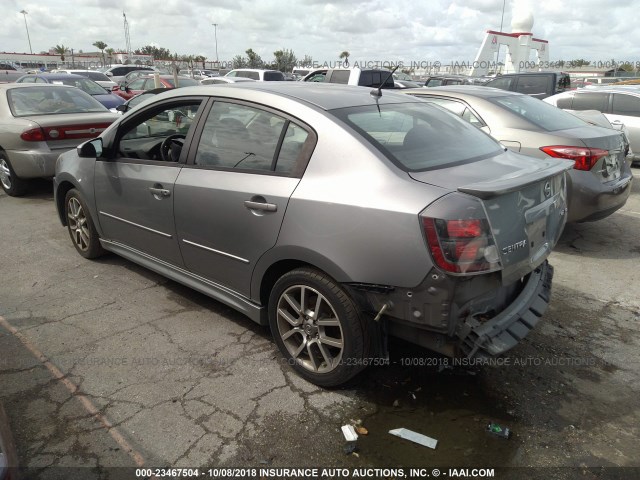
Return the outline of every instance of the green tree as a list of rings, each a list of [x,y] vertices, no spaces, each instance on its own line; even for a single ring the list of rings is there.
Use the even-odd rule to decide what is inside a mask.
[[[101,41],[97,41],[91,44],[100,50],[101,50],[102,60],[103,66],[105,63],[105,58],[104,53],[105,47],[106,49],[108,45],[105,42]]]
[[[589,66],[591,62],[584,59],[576,59],[569,62],[570,63],[572,67],[576,67]]]
[[[339,56],[339,59],[344,59],[344,63],[347,67],[349,63],[348,59],[350,55],[351,54],[347,51],[343,51]]]
[[[233,69],[243,68],[247,68],[248,63],[246,58],[241,56],[242,55],[237,55],[232,59],[232,63]]]
[[[65,54],[68,50],[68,48],[63,45],[56,45],[53,49],[54,53],[58,54],[61,58],[61,62],[65,62]]]
[[[107,55],[108,61],[109,59],[108,64],[110,64],[112,63],[112,59],[115,52],[116,51],[112,48],[106,48],[105,51]]]
[[[136,49],[134,53],[139,54],[152,56],[156,60],[172,60],[172,53],[168,49],[160,47],[152,46],[153,45],[148,45],[138,49]]]
[[[205,65],[206,58],[204,56],[200,55],[199,55],[195,57],[194,56],[194,61],[197,62],[201,63],[203,69],[206,68]]]
[[[249,68],[260,68],[265,65],[264,64],[264,63],[260,56],[250,48],[245,52],[246,54],[248,59],[247,63]]]
[[[310,55],[306,55],[305,53],[305,55],[301,61],[300,60],[300,65],[302,66],[306,66],[311,67],[313,64],[313,59]]]
[[[297,58],[292,50],[282,49],[284,50],[278,50],[274,52],[274,69],[278,70],[282,72],[290,72],[297,63]]]

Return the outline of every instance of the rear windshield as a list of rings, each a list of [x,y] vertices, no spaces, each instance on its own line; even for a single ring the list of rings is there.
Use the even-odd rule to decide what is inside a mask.
[[[41,115],[51,114],[70,113],[104,112],[109,110],[92,97],[79,89],[64,87],[32,87],[30,88],[18,88],[10,89],[7,93],[8,102],[14,116]]]
[[[331,113],[354,128],[398,166],[407,171],[420,171],[451,166],[474,161],[500,154],[503,150],[498,143],[476,127],[438,106],[424,102],[416,103],[388,104],[378,106],[372,105],[333,110]]]
[[[80,78],[66,78],[58,80],[51,80],[51,84],[61,84],[76,87],[87,93],[91,95],[105,95],[105,89],[91,80],[85,77],[77,76]]]
[[[511,95],[489,98],[489,101],[523,118],[533,124],[547,131],[554,131],[582,127],[588,124],[587,123],[571,114],[535,98],[524,95]]]
[[[196,80],[190,78],[184,77],[179,77],[178,79],[178,83],[179,87],[197,86],[201,84]],[[174,79],[172,78],[165,78],[164,80],[172,86],[170,87],[175,87]]]

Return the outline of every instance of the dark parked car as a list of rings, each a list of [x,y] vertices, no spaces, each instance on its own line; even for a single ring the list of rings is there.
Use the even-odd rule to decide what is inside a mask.
[[[297,82],[257,82],[226,86],[204,86],[171,90],[160,94],[119,119],[99,137],[59,157],[54,184],[55,205],[78,253],[91,259],[109,250],[228,304],[262,325],[269,325],[280,351],[299,374],[321,386],[341,385],[375,358],[385,358],[387,333],[447,354],[474,357],[498,355],[516,345],[539,321],[549,302],[553,270],[546,261],[566,222],[566,161],[533,159],[504,150],[495,140],[450,112],[413,97],[386,91],[378,97],[368,89],[337,85],[307,85]]]
[[[532,72],[530,73],[504,74],[497,77],[483,84],[486,86],[521,93],[540,99],[571,89],[571,79],[569,74],[561,72]]]
[[[628,145],[623,135],[618,131],[592,125],[568,113],[526,95],[478,86],[454,86],[425,89],[407,90],[407,92],[445,107],[489,133],[506,147],[518,152],[542,159],[563,158],[574,162],[574,166],[569,175],[569,206],[568,221],[577,222],[598,220],[611,214],[624,205],[630,195],[633,176],[626,160]]]

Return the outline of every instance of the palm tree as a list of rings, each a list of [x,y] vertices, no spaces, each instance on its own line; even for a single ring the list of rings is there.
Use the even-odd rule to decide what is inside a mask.
[[[63,45],[56,45],[53,50],[54,50],[55,53],[60,55],[61,61],[62,62],[66,61],[65,60],[65,54],[68,49],[68,48]]]
[[[105,60],[104,53],[104,49],[108,46],[105,42],[101,41],[97,41],[93,43],[93,47],[94,46],[100,50],[102,55],[103,64],[104,66]]]
[[[343,51],[339,56],[340,59],[344,59],[344,63],[346,67],[347,66],[349,65],[348,57],[349,59],[350,53],[347,51]]]
[[[106,50],[105,48],[106,55],[107,53],[107,58],[109,58],[109,64],[113,63],[112,62],[112,58],[115,51],[113,48],[107,48]]]

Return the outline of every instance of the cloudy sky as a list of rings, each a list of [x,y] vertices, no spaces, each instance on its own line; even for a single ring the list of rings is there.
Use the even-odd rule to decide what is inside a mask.
[[[217,23],[218,52],[220,60],[229,60],[251,47],[265,60],[272,60],[275,49],[293,49],[299,59],[308,54],[317,62],[337,61],[341,51],[350,51],[350,61],[439,61],[443,63],[454,61],[473,61],[487,29],[499,30],[504,0],[342,0],[334,3],[316,0],[0,0],[0,16],[4,19],[0,37],[0,52],[29,52],[23,15],[18,12],[25,9],[34,54],[62,44],[75,50],[94,51],[93,43],[100,39],[116,50],[125,48],[122,11],[127,13],[132,49],[152,44],[180,54],[204,55],[209,60],[215,60],[214,23]],[[569,60],[581,58],[597,61],[640,61],[640,30],[635,28],[638,15],[638,0],[514,0],[520,4],[527,2],[535,17],[533,32],[535,37],[550,40],[550,60]],[[510,32],[515,1],[506,0],[503,31]]]

